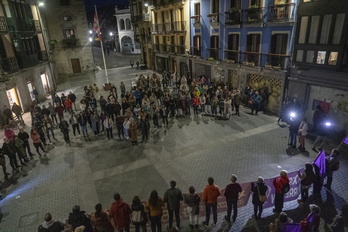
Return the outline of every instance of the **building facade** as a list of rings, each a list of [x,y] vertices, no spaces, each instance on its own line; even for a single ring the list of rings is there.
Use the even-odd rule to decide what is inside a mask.
[[[84,1],[62,0],[50,0],[45,2],[45,6],[41,8],[41,14],[43,19],[46,23],[49,37],[50,51],[50,59],[58,73],[58,75],[84,72],[89,67],[94,67],[94,63],[91,45],[89,41],[89,31]]]
[[[1,58],[0,67],[0,99],[4,101],[0,105],[0,116],[5,105],[9,107],[16,103],[20,106],[24,112],[29,111],[32,101],[35,100],[33,93],[34,87],[38,93],[38,97],[39,101],[44,99],[55,85],[50,66],[48,62],[48,56],[45,35],[44,37],[41,19],[38,7],[30,1],[15,1],[5,0],[0,3],[0,19],[1,23],[0,30],[0,54]]]
[[[124,9],[119,9],[115,6],[115,10],[116,14],[115,15],[117,23],[118,33],[118,37],[119,41],[118,42],[120,46],[120,52],[123,53],[128,53],[139,54],[140,52],[140,46],[139,41],[135,41],[134,38],[134,34],[133,27],[131,21],[131,12],[130,8]]]
[[[293,42],[294,27],[296,11],[296,0],[232,0],[228,1],[210,0],[196,0],[191,2],[191,65],[193,75],[204,75],[213,79],[227,82],[230,88],[237,89],[244,89],[248,83],[255,90],[259,90],[263,96],[267,98],[267,110],[277,114],[281,108],[282,100],[286,91],[286,79],[289,72],[291,51]]]
[[[293,62],[295,66],[292,70],[289,79],[289,96],[297,96],[299,100],[304,103],[308,120],[312,123],[312,115],[317,105],[326,105],[325,110],[331,120],[333,120],[338,130],[348,129],[348,24],[348,2],[337,0],[328,1],[324,0],[300,0],[298,10],[294,51]]]

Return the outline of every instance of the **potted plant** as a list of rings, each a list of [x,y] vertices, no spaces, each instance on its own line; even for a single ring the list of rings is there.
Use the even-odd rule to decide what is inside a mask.
[[[258,21],[260,18],[260,7],[258,5],[254,4],[254,5],[249,6],[248,10],[247,10],[249,21]]]

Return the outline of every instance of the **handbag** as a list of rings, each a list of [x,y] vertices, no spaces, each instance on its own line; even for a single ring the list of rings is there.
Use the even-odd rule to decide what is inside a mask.
[[[265,195],[260,195],[259,187],[257,184],[257,188],[259,197],[259,201],[263,203],[267,200],[267,196]]]

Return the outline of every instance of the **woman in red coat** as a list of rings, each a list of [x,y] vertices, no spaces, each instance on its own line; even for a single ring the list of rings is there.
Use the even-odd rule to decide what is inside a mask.
[[[110,211],[110,217],[112,217],[114,221],[116,228],[119,232],[123,231],[128,232],[130,231],[130,225],[131,219],[130,221],[131,210],[128,204],[124,202],[123,201],[120,196],[117,192],[114,196],[115,202],[111,204]]]
[[[71,100],[72,99],[66,98],[64,102],[65,108],[67,109],[69,113],[72,113],[72,104],[73,104]]]
[[[273,182],[273,183],[275,190],[275,207],[273,211],[277,213],[283,212],[282,211],[284,201],[284,197],[285,193],[284,190],[284,186],[288,185],[289,184],[289,180],[287,176],[287,171],[283,170],[280,173],[280,177],[275,178]]]

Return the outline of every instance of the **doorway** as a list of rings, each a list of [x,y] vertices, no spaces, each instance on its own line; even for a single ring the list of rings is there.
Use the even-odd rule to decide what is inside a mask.
[[[73,73],[81,73],[81,68],[79,59],[71,59],[71,63],[73,71]]]
[[[46,95],[49,95],[50,93],[50,84],[48,78],[49,77],[45,74],[41,74],[41,79],[43,87],[46,93]]]
[[[31,82],[27,82],[27,86],[29,91],[31,100],[34,101],[35,101],[35,97],[32,91],[33,91],[33,86]]]
[[[8,101],[11,107],[12,107],[15,102],[18,106],[21,106],[21,103],[18,96],[17,90],[16,88],[12,88],[12,89],[6,91],[7,97],[8,97]]]

